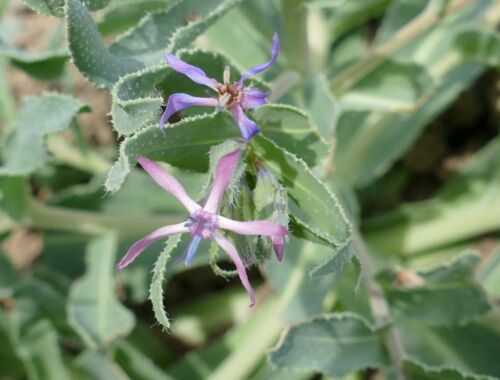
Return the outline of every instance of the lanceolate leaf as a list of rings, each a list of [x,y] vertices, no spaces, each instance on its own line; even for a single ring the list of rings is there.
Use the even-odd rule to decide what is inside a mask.
[[[103,348],[113,340],[130,332],[134,325],[134,318],[131,312],[121,305],[115,295],[114,276],[115,255],[117,248],[117,234],[109,233],[91,241],[88,247],[86,256],[87,266],[86,274],[82,278],[75,282],[70,291],[68,302],[68,314],[72,327],[77,331],[88,347],[94,349]]]
[[[69,127],[74,117],[86,107],[77,100],[69,96],[52,93],[47,93],[39,97],[30,96],[25,97],[19,115],[20,115],[12,132],[8,137],[3,152],[3,165],[0,169],[0,175],[27,175],[42,167],[50,159],[44,145],[44,140],[47,134],[59,132]]]
[[[287,188],[289,196],[293,199],[290,209],[295,225],[291,232],[298,236],[305,236],[311,234],[325,243],[338,247],[342,246],[351,238],[351,229],[342,209],[336,198],[328,189],[314,174],[301,159],[281,148],[272,141],[260,135],[253,138],[251,145],[258,159],[262,161],[264,165],[273,171],[283,185]]]
[[[341,377],[357,370],[372,367],[381,367],[387,364],[387,356],[380,338],[380,332],[369,326],[365,320],[354,314],[333,314],[319,317],[291,328],[282,338],[278,346],[269,356],[272,364],[280,368],[298,371],[314,370],[330,376]]]
[[[170,322],[164,307],[163,289],[165,282],[165,276],[166,266],[172,251],[176,248],[180,241],[182,235],[178,234],[169,238],[165,247],[161,254],[159,256],[155,264],[153,271],[153,276],[150,287],[149,294],[149,298],[153,306],[153,309],[156,320],[166,329],[170,329]]]

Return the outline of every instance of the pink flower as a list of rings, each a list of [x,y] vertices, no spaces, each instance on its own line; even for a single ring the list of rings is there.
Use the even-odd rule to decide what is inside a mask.
[[[217,214],[224,194],[230,183],[240,156],[240,150],[238,149],[222,157],[217,164],[214,182],[203,207],[190,198],[180,183],[172,176],[157,164],[142,156],[137,156],[137,160],[144,169],[153,179],[162,188],[180,201],[188,211],[190,215],[186,221],[177,224],[164,226],[154,231],[132,245],[117,265],[118,270],[125,268],[144,250],[155,241],[177,233],[191,233],[193,237],[185,253],[185,264],[189,266],[202,239],[214,239],[219,246],[226,252],[236,266],[241,281],[250,296],[251,306],[255,303],[254,292],[248,279],[244,265],[234,245],[219,230],[227,230],[245,235],[258,235],[271,237],[279,261],[283,258],[284,238],[288,233],[287,228],[279,224],[269,221],[236,221]]]

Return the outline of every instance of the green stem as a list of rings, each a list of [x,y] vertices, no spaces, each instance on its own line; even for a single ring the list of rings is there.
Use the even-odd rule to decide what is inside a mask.
[[[374,49],[363,59],[352,65],[341,73],[338,77],[333,80],[331,85],[332,91],[335,95],[340,96],[345,93],[367,75],[384,63],[387,58],[392,56],[403,47],[416,38],[426,32],[442,19],[441,18],[456,12],[473,3],[475,0],[454,0],[441,12],[437,12],[433,7],[429,7],[413,20],[395,34],[393,38],[386,43],[379,46]]]
[[[309,49],[307,23],[307,10],[303,5],[304,0],[281,0],[282,23],[284,31],[283,36],[283,49],[288,58],[289,66],[303,73],[310,71],[311,61],[311,55]]]
[[[127,237],[134,238],[147,233],[159,227],[167,224],[178,223],[179,219],[170,215],[156,216],[131,216],[105,214],[98,212],[71,209],[47,205],[31,199],[28,206],[29,226],[51,230],[55,230],[80,233],[89,235],[100,234],[107,230],[114,229],[119,231],[121,237]]]

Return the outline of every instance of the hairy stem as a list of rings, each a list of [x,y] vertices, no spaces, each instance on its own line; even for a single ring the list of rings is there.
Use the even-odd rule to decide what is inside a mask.
[[[367,285],[369,297],[370,306],[375,322],[379,325],[383,325],[391,322],[390,308],[383,292],[376,280],[374,267],[371,260],[369,251],[365,243],[358,230],[354,227],[353,234],[353,244],[358,257],[361,262],[363,270],[363,277]],[[385,344],[388,350],[390,358],[396,369],[398,380],[408,380],[403,368],[403,360],[405,356],[405,351],[398,332],[393,325],[387,331],[385,335]]]

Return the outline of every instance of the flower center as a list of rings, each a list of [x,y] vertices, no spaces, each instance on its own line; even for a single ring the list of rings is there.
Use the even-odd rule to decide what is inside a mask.
[[[212,238],[213,233],[217,227],[217,218],[216,214],[211,213],[203,210],[204,209],[199,209],[194,212],[188,219],[186,225],[193,236],[200,236],[204,239],[208,239]]]
[[[229,108],[236,103],[240,102],[241,98],[241,92],[236,83],[230,83],[228,84],[224,84],[219,87],[219,103],[221,107]]]

